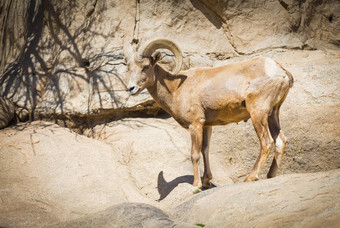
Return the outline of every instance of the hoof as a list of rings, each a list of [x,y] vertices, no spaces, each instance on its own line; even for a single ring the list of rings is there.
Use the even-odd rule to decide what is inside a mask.
[[[273,178],[277,175],[268,174],[267,175],[267,179]]]
[[[269,171],[267,175],[268,180],[269,179],[277,176],[277,170],[275,171]]]
[[[244,181],[244,182],[248,182],[257,181],[259,180],[258,176],[250,176],[250,175],[246,177]]]
[[[202,190],[204,190],[212,188],[213,185],[209,182],[207,183],[203,183],[201,187]]]
[[[204,190],[209,189],[213,187],[213,184],[209,181],[213,178],[212,177],[208,178],[204,178],[203,176],[202,180],[202,184],[201,189]]]

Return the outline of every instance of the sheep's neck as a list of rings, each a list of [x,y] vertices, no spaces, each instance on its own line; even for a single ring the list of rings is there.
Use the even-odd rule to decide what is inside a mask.
[[[154,70],[155,76],[155,83],[151,86],[148,89],[149,92],[158,104],[170,114],[172,113],[173,102],[173,95],[179,87],[181,81],[182,80],[164,70],[163,68],[158,65],[156,65]]]

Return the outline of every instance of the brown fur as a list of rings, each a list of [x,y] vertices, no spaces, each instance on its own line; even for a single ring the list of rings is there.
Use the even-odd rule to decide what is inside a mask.
[[[261,147],[260,154],[252,170],[244,181],[251,181],[256,180],[274,144],[276,145],[275,156],[268,177],[275,176],[280,165],[286,142],[285,138],[279,124],[279,110],[287,95],[289,90],[293,83],[293,76],[280,65],[269,58],[259,57],[244,61],[214,68],[201,68],[182,71],[175,75],[168,72],[156,63],[157,59],[150,57],[141,61],[136,59],[129,63],[129,68],[131,72],[131,78],[129,84],[129,89],[132,94],[136,95],[146,88],[157,103],[173,117],[182,126],[190,131],[192,144],[191,155],[193,164],[194,180],[193,185],[197,186],[200,181],[198,166],[201,151],[203,155],[204,163],[203,188],[211,187],[212,174],[210,170],[208,153],[212,126],[233,123],[251,118],[253,124],[260,141]]]

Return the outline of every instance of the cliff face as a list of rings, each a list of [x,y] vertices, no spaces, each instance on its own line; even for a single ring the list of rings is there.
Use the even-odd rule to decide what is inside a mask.
[[[340,36],[340,2],[335,0],[327,1],[310,0],[306,1],[206,1],[193,0],[179,1],[137,1],[133,0],[121,1],[110,0],[72,1],[68,2],[48,0],[44,1],[31,1],[3,0],[0,4],[0,41],[0,95],[11,99],[20,107],[28,109],[32,115],[53,115],[63,119],[75,116],[106,112],[114,115],[133,110],[157,109],[147,94],[132,99],[125,91],[126,73],[123,51],[123,46],[134,38],[141,43],[155,37],[166,37],[178,43],[185,56],[185,68],[200,66],[212,66],[217,62],[233,57],[277,48],[294,49],[310,49],[339,48]]]

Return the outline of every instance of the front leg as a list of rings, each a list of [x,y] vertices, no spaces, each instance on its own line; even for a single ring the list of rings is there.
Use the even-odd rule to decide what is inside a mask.
[[[200,152],[202,148],[203,129],[203,125],[200,120],[198,122],[191,124],[189,128],[190,133],[191,137],[191,141],[192,145],[191,150],[191,158],[193,166],[193,171],[194,177],[193,186],[199,186],[200,182],[200,177],[199,170],[198,166],[200,158]]]

